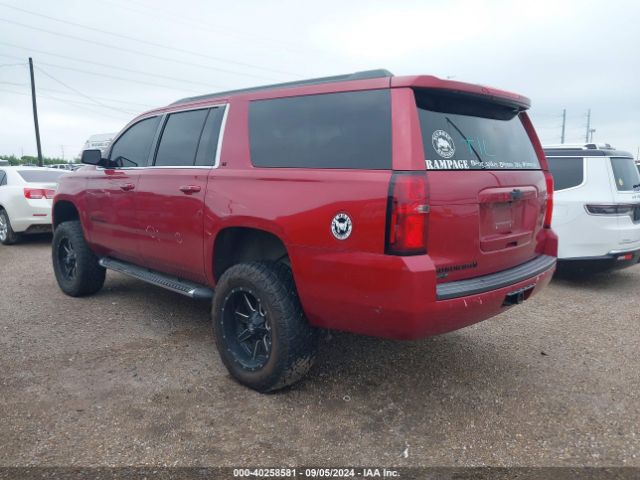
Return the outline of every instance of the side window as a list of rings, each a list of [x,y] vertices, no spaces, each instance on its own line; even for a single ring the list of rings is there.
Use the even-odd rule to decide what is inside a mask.
[[[633,191],[640,188],[640,177],[633,159],[629,157],[613,157],[610,159],[616,184],[617,191]]]
[[[194,166],[200,138],[203,133],[203,128],[209,112],[206,108],[202,110],[195,110],[170,114],[165,124],[157,152],[154,166]]]
[[[5,172],[6,171],[0,170],[0,186],[6,185],[7,183],[7,177]]]
[[[119,137],[113,145],[110,152],[110,161],[119,167],[128,167],[145,166],[147,162],[160,117],[153,117],[141,121],[135,124]]]
[[[201,136],[195,163],[196,166],[212,166],[215,164],[217,147],[219,138],[222,121],[226,107],[220,107],[210,110]]]
[[[584,182],[584,158],[564,157],[548,157],[547,161],[554,180],[554,191],[562,190],[578,186]]]
[[[251,160],[254,166],[261,167],[391,169],[391,127],[390,94],[388,89],[378,90],[335,93],[252,101],[249,106],[249,125]]]

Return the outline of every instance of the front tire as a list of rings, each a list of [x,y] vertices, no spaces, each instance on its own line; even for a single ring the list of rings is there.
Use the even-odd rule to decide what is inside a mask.
[[[0,243],[7,245],[11,245],[17,243],[21,239],[21,235],[15,232],[12,227],[7,213],[5,209],[0,209]]]
[[[316,330],[309,325],[305,317],[298,297],[290,268],[284,264],[255,262],[231,266],[222,276],[216,287],[212,310],[214,334],[221,359],[233,377],[240,383],[260,392],[273,391],[295,383],[307,373],[313,362],[317,340]]]
[[[79,221],[68,221],[60,224],[55,230],[52,243],[52,258],[54,272],[58,283],[62,291],[69,296],[76,297],[94,294],[102,288],[105,280],[105,268],[99,265],[99,259],[91,250],[86,242],[81,225]]]

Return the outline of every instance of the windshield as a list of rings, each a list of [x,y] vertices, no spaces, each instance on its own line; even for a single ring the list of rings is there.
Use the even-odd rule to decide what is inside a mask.
[[[18,170],[18,174],[28,183],[38,183],[57,182],[58,178],[66,172],[64,171],[40,170],[37,170]]]
[[[422,134],[425,159],[427,169],[444,170],[477,170],[481,169],[500,170],[520,170],[541,169],[536,153],[517,111],[487,102],[464,98],[456,98],[452,95],[445,97],[429,92],[416,92],[416,97]]]
[[[616,185],[618,191],[632,191],[640,189],[640,175],[632,158],[626,157],[611,157],[611,163]]]

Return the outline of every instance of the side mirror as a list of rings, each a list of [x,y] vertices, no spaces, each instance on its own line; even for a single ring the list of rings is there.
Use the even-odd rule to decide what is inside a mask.
[[[101,150],[97,149],[89,149],[82,152],[81,161],[83,164],[94,165],[98,165],[102,163],[102,154]]]

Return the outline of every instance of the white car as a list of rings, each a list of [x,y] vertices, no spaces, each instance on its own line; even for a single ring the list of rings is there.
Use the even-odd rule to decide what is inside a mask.
[[[640,262],[640,174],[630,153],[616,150],[607,144],[601,145],[592,144],[576,145],[563,144],[544,146],[545,152],[554,181],[554,187],[552,227],[559,236],[559,270],[583,272],[588,271],[600,271],[631,266]]]
[[[8,166],[0,166],[0,243],[7,245],[15,243],[19,240],[22,234],[38,233],[51,231],[51,211],[52,201],[59,176],[68,173],[64,170],[34,167]]]

